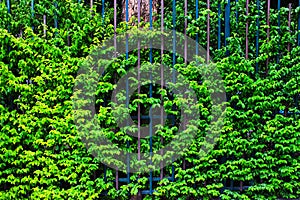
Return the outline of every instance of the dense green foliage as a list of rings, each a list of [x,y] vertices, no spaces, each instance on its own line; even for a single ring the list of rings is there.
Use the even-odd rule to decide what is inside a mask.
[[[106,7],[105,19],[101,18],[100,7],[96,2],[92,13],[89,6],[75,1],[57,1],[57,9],[51,1],[36,2],[33,18],[29,0],[12,1],[11,9],[12,13],[8,14],[5,2],[0,2],[0,197],[4,199],[101,199],[104,193],[110,198],[128,199],[128,193],[135,196],[139,189],[149,189],[148,174],[131,174],[131,182],[127,184],[122,183],[117,191],[115,184],[116,171],[107,168],[104,178],[104,166],[88,152],[76,131],[72,109],[73,104],[72,99],[74,83],[79,67],[87,55],[107,38],[113,36],[112,9],[108,3]],[[277,25],[278,14],[276,10],[271,10],[270,23],[270,37],[268,42],[267,34],[265,1],[261,5],[260,18],[260,48],[259,57],[255,58],[255,44],[257,9],[254,1],[249,5],[249,16],[245,16],[245,0],[239,0],[238,5],[232,4],[231,21],[231,36],[228,40],[228,46],[217,50],[218,10],[218,1],[212,1],[211,11],[206,10],[206,1],[200,1],[199,10],[199,18],[195,20],[194,1],[189,1],[188,26],[187,32],[193,39],[198,32],[200,45],[206,46],[206,30],[207,12],[211,17],[211,57],[221,72],[225,83],[228,101],[224,123],[220,139],[214,149],[205,158],[198,156],[202,140],[210,120],[209,116],[211,107],[208,90],[201,80],[200,72],[192,63],[186,68],[182,58],[178,57],[176,68],[191,81],[198,96],[201,115],[199,122],[199,132],[182,160],[175,161],[175,182],[164,179],[154,185],[154,194],[146,198],[184,199],[193,198],[213,199],[220,197],[224,199],[259,199],[300,198],[300,132],[298,99],[300,90],[298,82],[300,74],[300,48],[297,44],[297,19],[300,8],[292,9],[292,21],[290,30],[288,26],[288,9],[282,8],[280,12],[281,19],[280,34]],[[117,129],[115,120],[111,114],[111,105],[103,99],[109,100],[117,79],[126,73],[125,66],[136,66],[138,56],[135,51],[130,54],[128,61],[123,54],[111,64],[111,68],[99,82],[97,89],[97,114],[107,136],[115,143],[126,149],[126,142],[130,140],[131,152],[137,151],[136,139]],[[184,20],[183,1],[176,1],[177,21],[176,30],[182,32]],[[172,4],[166,3],[165,24],[166,28],[172,28]],[[165,126],[157,135],[164,137],[166,143],[170,140],[176,129]],[[245,23],[249,19],[249,58],[245,60]],[[149,152],[149,139],[144,139],[141,143],[141,152]],[[140,103],[147,104],[158,103],[141,94]],[[172,54],[165,53],[164,64],[172,66]],[[143,50],[141,54],[142,62],[149,62],[149,51]],[[126,32],[126,23],[118,23],[117,33]],[[154,61],[160,63],[160,51],[154,51]],[[165,106],[171,112],[172,103],[166,96]],[[133,100],[130,109],[135,113],[138,101]],[[154,149],[160,149],[159,138],[154,139]],[[170,176],[172,167],[165,167],[165,177]],[[233,191],[226,187],[231,183],[239,189]],[[43,14],[47,15],[47,26],[43,25]],[[58,18],[58,29],[54,29],[54,18]],[[154,96],[158,100],[162,91],[157,90]],[[222,1],[222,18],[224,18],[224,7],[226,2]],[[148,88],[144,87],[141,92],[147,95]],[[235,17],[236,9],[240,15],[237,22]],[[275,61],[280,51],[280,63]],[[247,189],[239,190],[243,186],[251,186]],[[155,171],[154,176],[159,177],[159,171]],[[258,73],[254,72],[258,61]],[[127,177],[121,171],[119,177]],[[159,19],[154,26],[160,26]],[[227,49],[231,54],[225,57]],[[289,42],[291,50],[286,50]],[[183,159],[186,167],[183,169]],[[265,62],[269,58],[268,66]]]

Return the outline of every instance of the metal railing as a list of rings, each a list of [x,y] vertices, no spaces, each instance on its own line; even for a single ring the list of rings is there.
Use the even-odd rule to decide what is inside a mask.
[[[232,28],[230,24],[231,4],[233,1],[228,0],[224,10],[219,2],[217,10],[218,17],[217,42],[217,48],[221,49],[223,44],[227,46],[229,37],[231,36]],[[175,176],[175,169],[173,165],[170,176],[166,176],[163,169],[160,170],[159,176],[154,176],[153,172],[150,172],[148,179],[149,179],[149,189],[140,191],[140,194],[154,194],[153,183],[166,178],[171,181],[176,181]],[[233,190],[244,190],[250,187],[251,182],[247,186],[242,182],[236,183],[232,180],[224,181],[224,187],[222,190],[228,189]],[[256,22],[257,29],[255,37],[255,56],[259,57],[260,41],[260,22],[259,17],[257,17]],[[115,171],[115,185],[116,189],[120,189],[120,183],[130,183],[130,176],[129,172],[125,177],[120,177],[119,171]],[[207,52],[207,58],[209,58],[210,52],[210,31],[211,33],[210,24],[211,26],[210,15],[208,12],[207,17],[207,44],[206,48]],[[245,28],[246,37],[245,40],[245,58],[249,59],[249,22],[248,19]],[[116,30],[118,25],[117,16],[117,0],[113,0],[114,16],[114,36],[116,37],[117,32]],[[271,0],[267,0],[267,37],[270,38],[270,10]],[[161,31],[165,29],[164,20],[164,0],[160,0]],[[172,17],[173,29],[176,30],[176,0],[172,0],[172,5],[173,13]],[[150,0],[149,6],[150,16],[149,18],[150,28],[153,28],[153,13],[152,0]],[[138,110],[138,116],[134,116],[132,117],[138,120],[138,126],[141,126],[141,119],[147,118],[148,116],[141,115],[141,109],[139,105]],[[173,59],[172,57],[173,67],[176,63],[176,42],[174,39],[173,52]],[[195,0],[195,18],[199,18],[199,0]],[[141,5],[141,0],[138,0],[138,11],[137,15],[138,23],[139,24],[141,20],[141,13],[140,9]],[[34,0],[31,0],[31,17],[35,18],[35,4]],[[128,4],[129,4],[128,0],[125,0],[126,11],[125,16],[126,22],[129,22]],[[298,17],[298,34],[297,43],[300,47],[300,14]],[[101,13],[104,20],[106,0],[101,0],[102,6]],[[188,20],[185,18],[183,30],[184,35],[187,35]],[[184,14],[187,18],[188,6],[188,1],[184,0]],[[57,16],[55,13],[53,27],[58,29],[59,27]],[[153,63],[153,56],[152,47],[150,43],[149,62]],[[291,12],[292,8],[290,3],[289,6],[289,10],[288,25],[291,26]],[[11,13],[11,4],[10,0],[6,0],[7,9],[8,13]],[[258,16],[260,15],[260,0],[256,0],[257,10]],[[278,14],[278,34],[280,34],[281,17]],[[246,16],[249,12],[249,0],[246,0],[245,9],[246,7]],[[240,20],[238,10],[235,11],[236,21]],[[104,166],[104,180],[106,181],[107,166]],[[46,26],[47,20],[47,16],[43,14],[43,22]],[[194,39],[198,42],[200,36],[197,32]],[[126,55],[126,59],[130,58],[127,45]],[[152,85],[150,85],[149,94],[150,98],[152,95]],[[258,62],[256,62],[255,71],[258,72],[259,68]],[[140,154],[140,138],[138,138],[138,150]],[[210,9],[210,0],[207,0],[207,9]],[[150,135],[150,152],[152,151],[152,141]],[[92,9],[94,1],[90,0],[89,4]],[[278,10],[280,10],[281,2],[282,1],[278,0]],[[280,53],[277,56],[277,63],[280,63]],[[221,38],[223,29],[224,31],[224,39]],[[268,58],[265,65],[269,65],[269,59]],[[125,96],[128,98],[128,88]],[[130,147],[130,143],[127,141],[127,147]],[[290,51],[290,44],[288,44],[288,51]],[[140,57],[140,50],[138,50],[138,57]],[[57,7],[57,3],[54,1],[54,6]],[[10,33],[10,24],[7,28]],[[279,111],[280,114],[284,114],[284,111]],[[224,19],[220,18],[224,13]],[[161,44],[163,50],[164,41]],[[196,49],[196,55],[198,55],[198,49]],[[165,53],[161,50],[161,56]],[[152,128],[150,128],[150,134],[152,133]],[[78,0],[78,3],[82,3],[81,0]],[[46,29],[44,29],[44,34],[46,34]],[[185,53],[187,47],[185,43]],[[227,55],[229,55],[230,51],[227,51]],[[140,66],[140,62],[138,62],[138,67]],[[185,162],[182,167],[185,168]],[[35,28],[32,24],[33,31]],[[239,0],[235,0],[236,4]],[[298,5],[300,7],[300,0]],[[129,103],[127,100],[127,106]],[[163,137],[161,141],[163,143]]]

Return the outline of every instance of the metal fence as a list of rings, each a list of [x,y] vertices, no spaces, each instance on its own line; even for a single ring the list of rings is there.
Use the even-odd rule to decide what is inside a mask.
[[[218,4],[218,13],[217,48],[220,49],[224,43],[225,48],[227,44],[227,40],[231,35],[230,19],[232,10],[231,8],[231,4],[239,0],[232,1],[228,0],[226,4],[225,9],[221,8],[221,3]],[[175,169],[173,165],[172,168],[171,174],[166,174],[162,168],[156,177],[151,171],[148,178],[149,180],[149,189],[140,191],[141,194],[151,194],[154,192],[153,185],[164,178],[168,179],[171,181],[175,181]],[[223,181],[225,186],[222,190],[228,189],[233,190],[245,190],[253,183],[251,182],[245,185],[243,182],[236,182],[232,180]],[[130,174],[124,174],[117,171],[115,173],[115,185],[116,189],[119,189],[121,184],[130,183]],[[256,23],[257,29],[255,37],[255,54],[258,58],[260,47],[260,22],[259,18],[256,18]],[[114,20],[113,18],[114,31],[115,37],[117,33],[116,29],[118,25],[117,12],[117,8],[118,4],[117,0],[107,1],[114,7]],[[210,22],[210,14],[207,14],[207,44],[206,48],[207,54],[207,58],[209,58],[211,45],[210,40]],[[245,44],[246,48],[245,57],[247,60],[249,56],[249,22],[247,21],[245,30],[246,36],[246,40]],[[165,0],[160,0],[160,10],[161,30],[165,29],[164,20],[164,6]],[[176,28],[176,0],[172,0],[172,6],[173,12],[172,21],[174,31]],[[150,28],[153,28],[153,4],[152,0],[149,0],[149,8],[150,14],[149,18]],[[270,20],[269,22],[271,4],[271,0],[267,0],[267,25],[270,26]],[[138,111],[138,116],[134,116],[138,121],[138,125],[141,126],[141,119],[145,119],[149,116],[140,115],[141,109],[139,106]],[[128,10],[129,0],[125,0],[125,16],[126,22],[129,22],[129,14]],[[141,21],[141,0],[137,0],[138,6],[137,4],[138,9],[137,18],[139,24]],[[199,0],[195,0],[195,18],[198,19],[199,15]],[[107,2],[105,0],[101,0],[101,13],[104,19],[105,13],[105,6]],[[297,43],[300,47],[300,15],[298,15],[298,21],[296,22],[298,25],[298,36]],[[289,2],[288,7],[289,11],[288,24],[290,27],[291,23],[291,16],[292,4]],[[189,5],[188,1],[184,0],[184,15],[187,16]],[[183,33],[187,35],[188,20],[186,18],[184,22]],[[31,0],[31,10],[32,16],[34,19],[35,2]],[[280,34],[280,26],[283,19],[278,14],[278,34]],[[59,28],[57,16],[54,19],[53,28]],[[176,65],[176,49],[173,49],[173,65]],[[10,0],[6,0],[6,2],[8,13],[11,13]],[[246,16],[249,12],[249,0],[246,0],[245,9],[246,7]],[[259,16],[260,10],[260,0],[256,0],[257,6],[257,13]],[[153,55],[150,47],[149,61],[153,63]],[[93,7],[94,5],[94,0],[83,2]],[[282,2],[279,0],[277,2],[277,9],[280,10]],[[104,179],[106,182],[106,173],[107,167],[104,165]],[[43,14],[43,23],[46,25],[47,16]],[[207,0],[206,4],[208,9],[210,9],[211,1]],[[239,19],[239,14],[237,9],[235,15],[237,22]],[[267,28],[267,37],[270,38],[270,28]],[[197,33],[195,39],[198,43],[200,35]],[[259,67],[258,63],[256,63],[255,71],[257,72]],[[152,88],[150,85],[149,95],[152,96]],[[152,151],[152,142],[150,138],[150,151]],[[280,57],[278,54],[277,58],[277,62],[280,62]],[[288,44],[287,50],[290,51],[290,44]],[[126,54],[126,60],[129,56],[128,52]],[[54,4],[57,8],[57,4],[54,0]],[[138,50],[138,56],[140,56],[140,50]],[[161,56],[165,53],[161,50]],[[281,115],[285,113],[280,110]],[[300,8],[300,0],[299,0],[298,5]],[[198,55],[198,48],[195,53]],[[8,31],[10,31],[10,27],[8,25]],[[126,146],[130,146],[129,141]],[[268,66],[269,58],[266,63]],[[32,27],[33,31],[35,28],[33,25]],[[185,162],[182,167],[185,168]],[[78,4],[82,1],[78,0]],[[44,30],[44,34],[46,34],[46,30]],[[229,50],[226,54],[230,54]],[[224,38],[221,37],[224,33]],[[224,14],[224,20],[222,17]]]

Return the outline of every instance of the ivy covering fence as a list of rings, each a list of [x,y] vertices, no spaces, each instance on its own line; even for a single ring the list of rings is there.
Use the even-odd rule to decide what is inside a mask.
[[[136,199],[141,197],[145,199],[300,199],[300,114],[299,103],[300,85],[300,1],[221,0],[213,1],[192,0],[168,1],[150,1],[149,16],[145,17],[139,11],[129,19],[126,7],[129,1],[115,1],[35,0],[1,0],[0,6],[0,199]],[[87,149],[78,132],[74,121],[74,89],[77,73],[89,54],[103,44],[105,40],[128,30],[137,30],[137,27],[174,30],[194,39],[205,49],[220,72],[226,88],[226,110],[220,137],[212,150],[203,158],[199,153],[211,121],[212,104],[208,84],[201,75],[201,65],[185,62],[184,58],[175,53],[148,48],[126,53],[118,56],[97,83],[96,98],[96,113],[104,135],[121,148],[129,152],[151,152],[159,149],[174,138],[179,126],[178,109],[185,101],[176,97],[166,88],[146,84],[133,94],[128,107],[132,119],[141,126],[149,124],[149,118],[136,116],[148,116],[150,105],[163,104],[165,109],[166,124],[157,128],[155,136],[141,139],[128,135],[127,131],[135,131],[137,125],[121,129],[117,126],[111,97],[118,80],[130,69],[142,63],[163,64],[175,69],[186,77],[196,94],[200,113],[196,135],[189,148],[184,151],[182,157],[164,168],[146,173],[126,173],[115,170],[105,165]],[[124,100],[125,95],[117,97]],[[140,6],[143,1],[137,0]]]

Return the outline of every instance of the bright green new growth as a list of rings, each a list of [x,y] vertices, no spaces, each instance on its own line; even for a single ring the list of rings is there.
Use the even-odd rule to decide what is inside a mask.
[[[4,0],[0,4],[0,161],[0,198],[7,199],[101,199],[104,192],[110,199],[128,199],[128,193],[135,195],[139,189],[148,189],[149,185],[148,174],[142,174],[138,181],[138,175],[131,175],[131,183],[121,185],[119,191],[115,189],[115,170],[108,169],[104,180],[104,166],[88,152],[76,131],[74,123],[72,98],[74,83],[78,70],[88,54],[113,34],[112,16],[113,10],[107,6],[103,25],[100,12],[90,12],[89,6],[72,1],[58,1],[57,10],[51,1],[46,0],[35,4],[35,19],[31,20],[30,1],[12,2],[12,14],[8,15]],[[249,17],[245,16],[245,0],[239,0],[237,6],[232,5],[231,22],[232,33],[227,47],[231,55],[225,57],[226,47],[217,50],[218,2],[213,0],[210,13],[211,19],[211,44],[212,59],[222,74],[228,98],[227,113],[221,135],[216,146],[206,157],[200,159],[199,152],[210,120],[211,105],[210,92],[202,81],[199,70],[192,63],[186,68],[182,58],[178,58],[175,68],[189,79],[198,97],[198,103],[201,115],[198,122],[200,131],[188,150],[183,156],[186,164],[186,170],[182,169],[183,159],[174,163],[176,178],[174,182],[164,179],[154,184],[154,194],[146,199],[183,199],[194,198],[213,199],[219,197],[223,199],[257,199],[300,198],[300,192],[300,132],[298,100],[300,89],[298,82],[300,75],[300,49],[297,45],[297,18],[300,8],[292,10],[292,24],[289,32],[287,19],[288,11],[285,7],[281,9],[281,36],[278,35],[277,19],[278,15],[276,10],[271,10],[269,43],[267,42],[266,3],[262,1],[260,17],[260,56],[255,59],[255,21],[257,14],[255,2],[249,4]],[[137,152],[137,139],[129,136],[123,131],[117,129],[109,101],[117,80],[126,73],[125,66],[137,66],[137,52],[131,52],[127,61],[124,54],[117,58],[107,73],[99,80],[96,93],[96,104],[97,114],[105,135],[121,148],[126,149],[126,142],[130,141],[130,152]],[[189,1],[188,25],[187,34],[192,37],[199,33],[199,45],[206,46],[206,2],[201,0],[199,18],[195,20],[194,1]],[[154,101],[148,97],[148,87],[143,87],[138,101],[132,99],[130,106],[132,113],[136,112],[138,102],[147,105],[158,102],[161,93],[165,95],[165,109],[171,114],[172,103],[181,104],[180,99],[174,102],[167,97],[168,91],[156,89]],[[160,136],[164,137],[164,143],[170,142],[177,128],[166,126],[160,128],[153,140],[153,149],[161,149]],[[176,1],[177,17],[177,31],[182,32],[184,20],[183,1]],[[167,28],[172,29],[171,5],[165,4],[165,24]],[[245,59],[245,25],[249,18],[249,59]],[[149,152],[149,139],[141,139],[141,152]],[[172,54],[164,54],[163,61],[164,65],[172,66]],[[141,63],[149,61],[149,50],[142,50],[141,55]],[[161,63],[160,51],[153,50],[154,62]],[[118,26],[117,33],[124,33],[127,25],[122,22]],[[54,10],[57,12],[59,29],[54,30]],[[44,35],[43,14],[47,15],[46,35]],[[165,176],[171,176],[171,165],[165,168]],[[230,186],[231,179],[237,190],[221,189]],[[238,8],[239,19],[236,23],[234,10]],[[259,72],[255,73],[255,62],[259,62]],[[280,50],[280,62],[276,64],[276,58]],[[155,171],[154,176],[159,178],[159,171]],[[238,190],[244,186],[251,186],[247,189]],[[291,52],[286,51],[290,42]],[[161,21],[157,21],[154,26],[159,26]],[[34,33],[30,28],[35,25]],[[68,47],[68,35],[71,42]],[[266,58],[270,61],[266,67]],[[222,8],[227,3],[222,1]],[[123,173],[118,176],[127,177]],[[8,24],[11,32],[7,31]],[[278,114],[281,109],[284,113]]]

